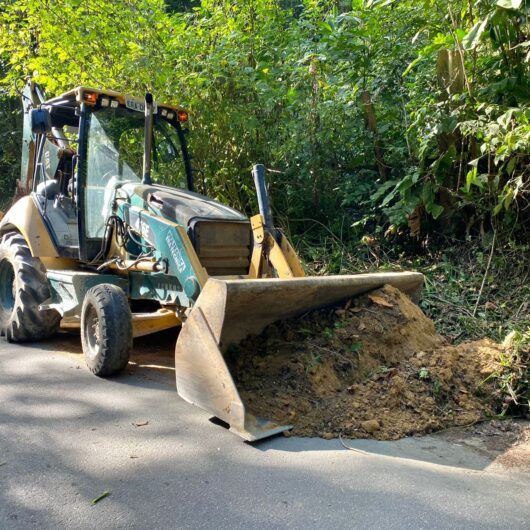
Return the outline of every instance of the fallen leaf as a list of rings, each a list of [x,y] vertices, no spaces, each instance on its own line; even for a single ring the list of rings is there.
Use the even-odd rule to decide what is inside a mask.
[[[129,458],[131,459],[135,459],[140,458],[136,455],[130,455]]]
[[[110,491],[104,491],[97,497],[91,501],[91,504],[94,505],[101,501],[103,499],[109,496],[110,495]]]
[[[387,301],[387,300],[380,296],[372,294],[369,294],[368,297],[372,302],[378,305],[385,307],[392,308],[393,306],[392,304]]]
[[[2,462],[0,462],[0,466],[6,465],[8,463],[4,461]]]
[[[134,422],[131,424],[137,427],[140,427],[145,426],[149,424],[149,420],[142,422]]]

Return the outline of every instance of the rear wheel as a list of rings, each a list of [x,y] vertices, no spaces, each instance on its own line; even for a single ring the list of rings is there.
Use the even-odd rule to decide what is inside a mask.
[[[0,334],[6,337],[8,341],[13,342],[34,341],[46,338],[54,334],[58,330],[60,319],[59,313],[54,310],[40,310],[39,306],[50,298],[50,293],[44,266],[39,259],[33,257],[24,238],[18,232],[10,232],[3,236],[0,243]]]
[[[133,337],[132,330],[132,317],[127,297],[121,288],[111,284],[100,284],[88,290],[84,298],[81,317],[81,332],[82,346],[87,366],[94,375],[105,377],[117,374],[126,367],[132,350]]]

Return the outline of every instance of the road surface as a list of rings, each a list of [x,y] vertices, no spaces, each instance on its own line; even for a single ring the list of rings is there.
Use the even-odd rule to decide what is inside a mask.
[[[77,337],[63,335],[41,344],[11,345],[0,339],[0,529],[231,529],[389,529],[477,528],[530,529],[530,471],[502,468],[486,450],[435,436],[405,439],[398,442],[347,441],[361,452],[346,450],[339,441],[277,437],[251,446],[209,419],[209,415],[178,398],[174,388],[172,361],[172,342],[167,333],[141,340],[126,374],[111,380],[97,379],[86,370]],[[93,506],[91,501],[107,490],[111,494]]]

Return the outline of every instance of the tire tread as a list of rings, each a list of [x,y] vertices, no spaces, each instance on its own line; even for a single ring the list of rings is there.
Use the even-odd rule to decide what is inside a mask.
[[[93,359],[85,354],[85,360],[90,371],[96,375],[104,377],[108,377],[119,373],[127,366],[132,349],[132,316],[127,297],[121,288],[111,284],[101,284],[91,288],[84,297],[81,320],[81,335],[83,351],[89,351],[88,339],[85,335],[85,320],[87,312],[92,305],[98,314],[101,334],[101,339],[99,351]]]

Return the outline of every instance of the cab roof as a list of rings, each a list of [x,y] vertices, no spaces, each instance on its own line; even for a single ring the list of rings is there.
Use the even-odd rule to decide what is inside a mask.
[[[117,100],[119,104],[131,109],[144,112],[144,99],[131,96],[111,90],[96,89],[84,86],[79,86],[51,99],[47,100],[44,104],[54,106],[58,105],[76,107],[80,106],[83,102],[90,106],[96,106],[102,99],[107,98],[110,100]],[[160,103],[154,103],[155,108],[160,109],[165,109],[177,113],[182,112],[187,114],[187,112],[183,107]]]

